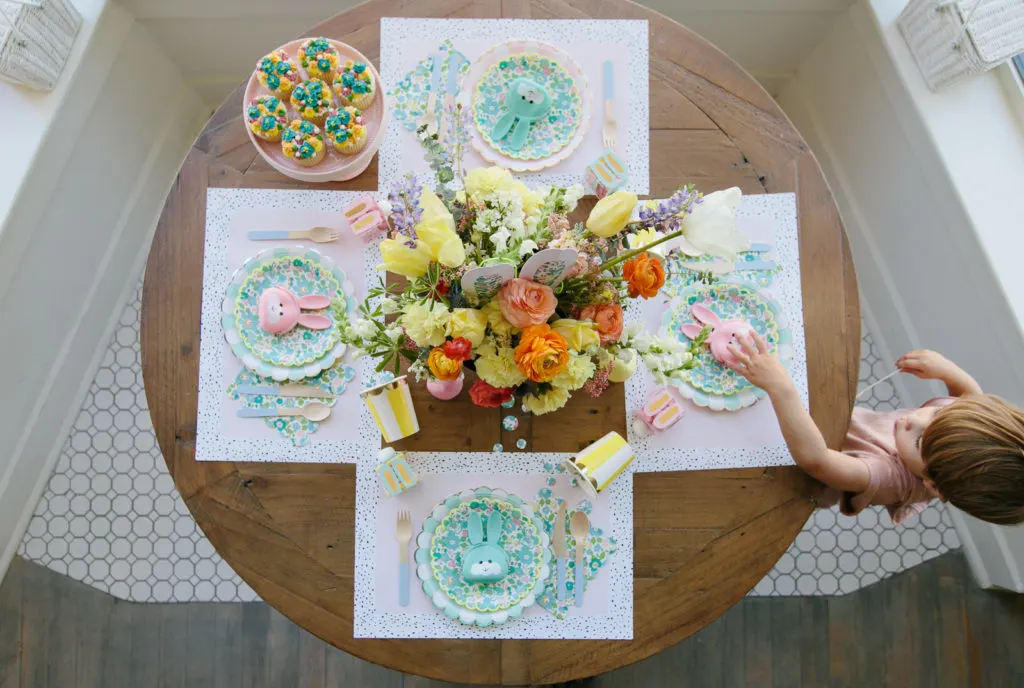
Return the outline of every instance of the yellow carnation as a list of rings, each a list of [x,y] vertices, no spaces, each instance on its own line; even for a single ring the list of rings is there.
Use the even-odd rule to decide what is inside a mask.
[[[527,410],[535,415],[542,415],[562,408],[568,401],[570,394],[568,390],[560,387],[553,387],[544,393],[527,395],[523,400],[523,404]]]
[[[578,390],[596,373],[596,367],[589,355],[580,355],[572,353],[567,367],[551,380],[551,385],[573,391]]]
[[[455,308],[452,313],[447,326],[447,334],[453,338],[464,337],[471,343],[474,348],[479,347],[484,338],[488,321],[487,314],[478,309],[466,308]]]
[[[572,319],[558,319],[551,325],[552,329],[562,335],[566,341],[569,349],[573,351],[583,351],[593,345],[600,345],[600,337],[594,328],[593,323],[589,321],[580,321]]]
[[[498,191],[510,189],[514,181],[509,171],[500,167],[493,166],[485,168],[474,168],[465,175],[465,190],[470,197],[475,197],[488,195]]]
[[[452,315],[441,302],[432,302],[427,304],[415,303],[406,307],[400,319],[401,323],[408,335],[421,347],[441,345],[445,341],[448,322]]]
[[[476,370],[478,377],[494,387],[503,388],[515,387],[525,382],[527,378],[519,369],[516,363],[513,349],[509,347],[486,346],[478,351],[480,355],[475,362]]]
[[[486,316],[491,330],[495,335],[506,338],[520,331],[506,320],[501,312],[496,298],[490,301],[480,309]]]

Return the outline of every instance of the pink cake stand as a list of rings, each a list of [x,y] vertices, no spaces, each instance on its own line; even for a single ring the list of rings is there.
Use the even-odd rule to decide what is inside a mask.
[[[336,48],[342,61],[350,59],[366,63],[375,80],[377,95],[370,107],[363,111],[368,138],[366,147],[356,155],[341,155],[328,142],[326,156],[317,166],[303,167],[284,155],[280,142],[268,142],[256,137],[246,124],[246,132],[259,153],[274,169],[291,178],[301,181],[315,183],[350,180],[365,171],[382,143],[387,127],[387,112],[384,89],[378,72],[372,63],[356,49],[346,44],[331,40],[331,44]],[[271,93],[259,83],[255,70],[249,80],[244,94],[242,116],[244,121],[246,108],[253,98]],[[283,44],[279,49],[285,51],[293,60],[298,54],[300,45],[306,38]],[[282,100],[288,108],[290,121],[296,117],[288,99]],[[303,81],[308,80],[308,74],[296,63]]]

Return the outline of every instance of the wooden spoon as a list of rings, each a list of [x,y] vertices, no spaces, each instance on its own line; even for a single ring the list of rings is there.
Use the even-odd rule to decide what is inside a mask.
[[[583,590],[585,577],[584,570],[584,553],[590,526],[588,516],[582,511],[578,510],[573,513],[570,523],[570,531],[575,540],[575,567],[574,590],[574,600],[575,606],[583,606]]]

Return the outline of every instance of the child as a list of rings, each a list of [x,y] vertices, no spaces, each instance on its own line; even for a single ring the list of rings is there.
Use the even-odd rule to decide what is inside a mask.
[[[814,478],[831,488],[831,504],[838,498],[843,514],[854,515],[868,505],[886,505],[894,524],[919,513],[934,496],[984,521],[1006,525],[1024,522],[1024,412],[997,397],[985,394],[970,375],[935,351],[912,351],[896,361],[899,369],[923,379],[937,379],[945,383],[950,396],[930,400],[918,409],[883,413],[855,407],[841,452],[829,449],[808,412],[804,408],[786,370],[757,333],[741,338],[732,348],[738,362],[731,368],[769,394],[783,435],[795,462]]]

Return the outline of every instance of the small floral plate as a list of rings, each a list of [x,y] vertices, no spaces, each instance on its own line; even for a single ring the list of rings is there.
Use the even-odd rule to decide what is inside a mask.
[[[423,591],[431,598],[433,605],[447,616],[464,624],[484,627],[503,624],[522,615],[525,610],[536,603],[551,572],[551,557],[550,540],[542,521],[522,498],[503,490],[480,487],[452,495],[436,507],[425,521],[417,540],[417,548],[414,556]],[[495,583],[469,583],[462,576],[462,555],[470,547],[468,524],[469,514],[476,512],[485,520],[494,510],[502,514],[502,531],[499,544],[509,556],[509,572],[505,578]]]
[[[724,320],[735,318],[745,320],[764,338],[786,365],[792,357],[792,334],[779,303],[759,290],[754,285],[745,283],[718,282],[710,285],[694,284],[683,289],[662,316],[662,335],[675,337],[686,344],[690,341],[681,331],[682,325],[695,322],[690,311],[694,304],[702,304]],[[765,392],[714,359],[706,347],[697,357],[697,366],[686,372],[684,380],[677,385],[682,395],[698,405],[715,410],[735,411],[750,406],[765,396]]]
[[[514,171],[526,171],[546,168],[560,162],[581,143],[590,118],[590,98],[585,75],[568,54],[558,48],[535,41],[516,41],[496,46],[479,58],[466,76],[463,93],[471,96],[473,127],[471,144],[488,161],[505,166]],[[534,122],[524,145],[518,150],[512,150],[507,139],[492,140],[491,132],[496,122],[506,111],[504,100],[511,82],[519,77],[529,78],[547,90],[553,102],[546,118]]]
[[[298,247],[283,247],[266,250],[249,259],[232,277],[222,304],[222,325],[231,350],[247,368],[260,375],[278,380],[298,380],[314,376],[331,367],[344,354],[346,347],[340,339],[340,328],[346,314],[355,310],[354,289],[342,270],[328,257],[315,250]],[[258,303],[261,292],[270,286],[285,286],[298,296],[321,294],[332,298],[331,306],[323,312],[333,321],[332,326],[324,330],[312,330],[299,326],[282,335],[269,334],[259,326]]]

